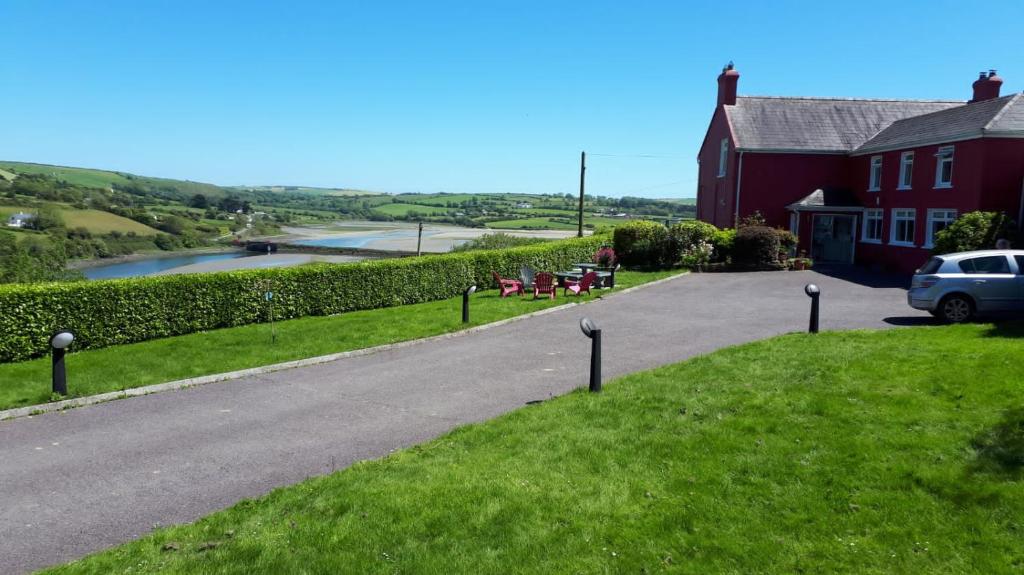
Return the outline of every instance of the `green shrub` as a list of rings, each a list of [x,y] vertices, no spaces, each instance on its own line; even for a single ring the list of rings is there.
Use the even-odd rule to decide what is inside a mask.
[[[670,227],[668,231],[667,262],[672,263],[680,262],[682,254],[707,251],[701,247],[702,242],[711,245],[714,235],[718,232],[718,228],[711,224],[697,220],[679,222]]]
[[[714,259],[718,261],[724,262],[732,258],[735,239],[737,233],[735,229],[721,229],[715,233],[710,242],[714,248]]]
[[[452,248],[451,252],[461,252],[491,249],[504,249],[547,242],[551,240],[543,238],[515,236],[501,232],[485,234],[477,238],[465,242]]]
[[[765,226],[746,226],[738,230],[736,234],[733,249],[733,262],[738,264],[759,267],[767,266],[777,262],[781,246],[779,234],[775,229]]]
[[[934,242],[933,253],[937,255],[960,252],[994,248],[997,239],[1008,237],[1010,222],[1005,213],[973,211],[962,215],[945,229],[937,233]]]
[[[276,320],[416,303],[448,298],[460,293],[468,286],[493,287],[492,270],[506,277],[517,277],[523,263],[541,271],[567,269],[575,262],[586,261],[609,238],[594,236],[515,248],[341,264],[323,264],[297,267],[70,283],[54,283],[0,286],[0,362],[18,361],[47,353],[49,336],[57,329],[70,329],[76,333],[75,349],[95,348],[265,321],[270,317],[262,294],[269,289],[274,292],[274,313]]]
[[[615,251],[623,265],[630,266],[660,266],[667,262],[668,232],[666,227],[659,223],[647,220],[633,220],[615,227],[613,239]]]

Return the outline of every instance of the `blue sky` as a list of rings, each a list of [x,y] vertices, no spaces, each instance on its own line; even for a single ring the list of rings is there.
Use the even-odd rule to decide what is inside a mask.
[[[967,99],[978,71],[996,67],[1004,79],[1003,94],[1024,90],[1024,1],[990,1],[981,10],[965,2],[785,2],[497,2],[481,0],[458,2],[49,2],[0,0],[0,159],[103,168],[224,184],[288,184],[348,187],[394,192],[576,192],[580,149],[595,154],[588,163],[588,191],[599,195],[695,196],[696,154],[715,103],[717,72],[731,59],[741,73],[739,94]]]

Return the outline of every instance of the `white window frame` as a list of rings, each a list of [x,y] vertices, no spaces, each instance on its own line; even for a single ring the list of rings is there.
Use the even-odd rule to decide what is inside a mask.
[[[883,158],[880,155],[870,157],[869,179],[867,191],[872,192],[880,191],[881,187]]]
[[[871,209],[865,209],[863,215],[862,220],[861,243],[881,244],[883,239],[884,219],[884,210],[880,208],[873,208]],[[879,224],[879,234],[877,238],[869,238],[867,232],[869,228],[868,221],[878,220]]]
[[[897,240],[897,232],[899,228],[899,223],[903,221],[908,221],[913,222],[914,228],[912,238],[916,238],[916,209],[908,208],[893,208],[890,223],[890,232],[889,245],[915,247],[913,239],[910,242]],[[910,216],[906,217],[909,212]]]
[[[932,248],[934,244],[934,239],[935,233],[933,230],[933,223],[941,221],[946,222],[947,226],[956,220],[958,216],[958,210],[941,208],[927,209],[926,230],[925,248]],[[937,217],[941,212],[942,218]]]
[[[900,160],[900,166],[899,179],[897,189],[900,190],[910,190],[912,187],[912,180],[914,157],[914,152],[911,151],[901,153]]]
[[[935,189],[952,188],[954,153],[954,146],[951,145],[939,147],[935,155],[936,159],[935,184]],[[949,181],[942,181],[942,167],[945,162],[949,162]]]
[[[729,147],[729,138],[723,138],[720,143],[720,150],[718,168],[717,177],[722,178],[726,176],[727,172],[727,167]]]

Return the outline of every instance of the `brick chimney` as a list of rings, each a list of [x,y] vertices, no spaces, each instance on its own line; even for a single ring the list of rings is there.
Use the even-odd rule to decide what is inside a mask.
[[[734,68],[734,64],[730,61],[723,69],[722,73],[718,77],[718,97],[717,106],[728,105],[736,105],[737,89],[739,74]]]
[[[978,102],[998,98],[1000,93],[1000,89],[1003,82],[1001,78],[996,75],[996,70],[992,69],[987,72],[980,72],[979,77],[973,84],[973,97],[971,102]]]

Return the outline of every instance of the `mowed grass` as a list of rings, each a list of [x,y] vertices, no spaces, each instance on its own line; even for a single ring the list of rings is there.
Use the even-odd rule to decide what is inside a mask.
[[[248,325],[107,348],[70,353],[66,358],[69,397],[84,396],[188,378],[249,368],[414,339],[461,330],[468,326],[461,323],[461,300],[461,296],[452,299],[413,305],[345,313],[334,316],[302,318],[275,323],[273,327],[276,342],[271,345],[272,327],[268,324]],[[51,401],[50,360],[45,358],[0,365],[0,409],[40,404]],[[593,299],[603,292],[595,290],[593,296],[575,297],[533,300],[532,296],[501,299],[495,289],[476,293],[471,300],[471,327],[571,302]],[[616,288],[608,293],[680,273],[679,271],[647,272],[622,271],[616,274]]]
[[[67,227],[71,229],[84,227],[94,234],[108,234],[115,231],[125,233],[133,232],[139,235],[147,236],[157,235],[159,231],[136,221],[103,211],[90,209],[82,210],[71,208],[62,208],[61,213]]]
[[[816,573],[1010,573],[1024,568],[1024,491],[1019,460],[1004,455],[1024,452],[1022,412],[1006,412],[1024,403],[1019,364],[1022,326],[960,326],[785,336],[734,348],[608,383],[601,395],[581,391],[452,432],[434,441],[243,502],[189,525],[160,529],[145,538],[49,571],[55,573]]]
[[[114,231],[125,233],[133,232],[138,235],[149,236],[159,234],[158,230],[135,221],[104,211],[89,209],[82,210],[73,208],[66,205],[56,205],[66,227],[70,229],[79,228],[85,228],[93,234],[108,234]],[[30,206],[0,206],[0,216],[3,220],[0,224],[6,225],[6,220],[10,215],[20,212],[32,214],[36,212],[38,208]]]

